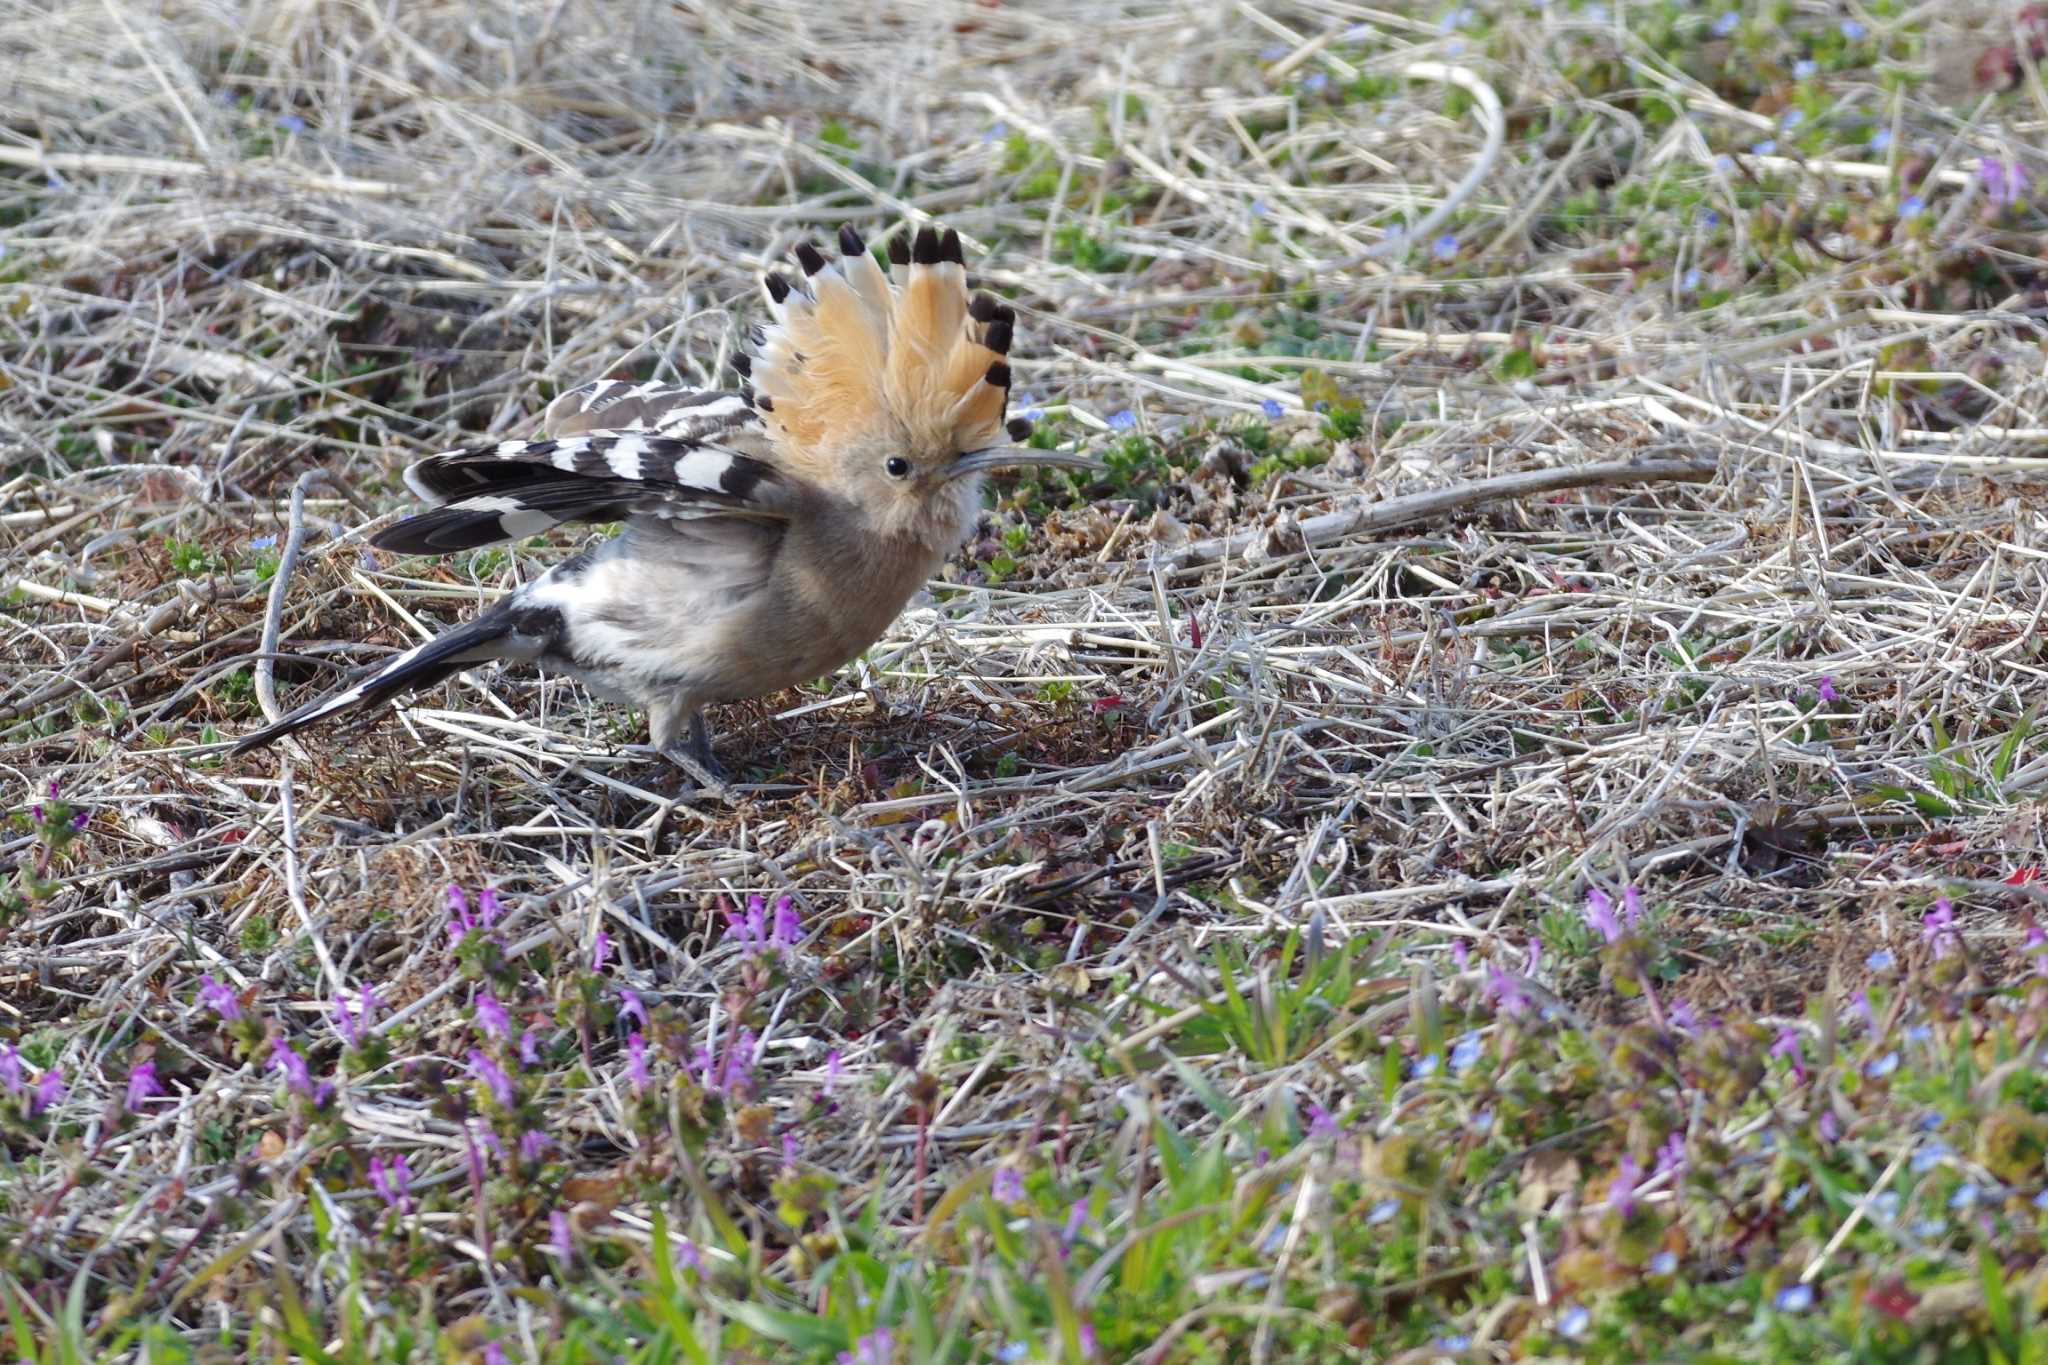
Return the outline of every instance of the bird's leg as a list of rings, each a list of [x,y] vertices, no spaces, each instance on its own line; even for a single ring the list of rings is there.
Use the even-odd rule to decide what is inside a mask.
[[[699,788],[714,796],[726,796],[730,776],[716,758],[711,748],[708,730],[701,709],[688,710],[688,739],[684,740],[678,732],[683,714],[682,706],[671,703],[658,706],[650,711],[650,732],[659,753],[675,765]]]

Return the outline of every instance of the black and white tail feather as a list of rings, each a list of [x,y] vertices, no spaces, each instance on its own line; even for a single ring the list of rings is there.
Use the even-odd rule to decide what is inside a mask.
[[[745,384],[739,393],[601,380],[559,395],[542,418],[545,439],[505,441],[430,456],[406,470],[407,485],[431,507],[376,534],[372,545],[408,555],[449,553],[532,536],[564,523],[625,521],[629,533],[565,561],[468,622],[387,661],[354,684],[293,711],[234,745],[245,752],[344,711],[377,705],[491,659],[527,660],[567,670],[595,686],[648,707],[656,745],[669,752],[687,722],[695,755],[711,760],[700,714],[703,701],[757,694],[816,675],[818,660],[793,647],[779,672],[735,680],[702,656],[730,635],[735,608],[758,591],[794,510],[794,482],[829,478],[848,439],[881,433],[941,460],[993,446],[1004,435],[1013,313],[985,295],[969,298],[958,237],[925,228],[891,242],[886,276],[852,229],[841,229],[841,258],[830,262],[807,244],[796,249],[802,279],[766,278],[771,323],[756,332],[754,355],[735,360]],[[1011,439],[1022,440],[1028,424],[1008,423]]]

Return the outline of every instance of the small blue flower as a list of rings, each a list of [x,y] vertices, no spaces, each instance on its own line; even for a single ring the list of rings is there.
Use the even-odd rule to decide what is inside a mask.
[[[1919,1146],[1910,1160],[1910,1168],[1914,1174],[1923,1174],[1932,1169],[1953,1153],[1951,1147],[1940,1139],[1933,1139]]]
[[[1455,1044],[1450,1055],[1450,1063],[1454,1072],[1461,1074],[1471,1069],[1483,1055],[1483,1041],[1476,1031],[1463,1034]]]
[[[1435,1343],[1437,1349],[1449,1352],[1461,1352],[1469,1349],[1472,1340],[1468,1335],[1458,1334],[1438,1338]]]
[[[2034,1197],[2032,1204],[2039,1210],[2048,1210],[2048,1189],[2044,1189]]]
[[[985,143],[992,143],[1002,139],[1007,136],[1009,130],[1005,122],[999,121],[984,132],[981,140]]]
[[[1438,1064],[1438,1057],[1432,1053],[1414,1059],[1410,1067],[1410,1077],[1416,1079],[1427,1078],[1436,1072]]]
[[[1468,26],[1473,18],[1473,10],[1468,7],[1459,7],[1445,14],[1440,20],[1438,26],[1439,33],[1447,35],[1454,31]]]
[[[1853,18],[1847,18],[1841,21],[1839,28],[1842,36],[1852,42],[1859,41],[1867,35],[1867,28],[1863,23]]]
[[[1576,1340],[1584,1337],[1590,1328],[1591,1315],[1589,1310],[1579,1305],[1573,1305],[1560,1315],[1557,1322],[1558,1331],[1568,1338]]]
[[[1270,213],[1270,205],[1262,198],[1253,200],[1249,207],[1251,213],[1255,216],[1264,216]]]
[[[1669,1275],[1674,1274],[1678,1266],[1678,1258],[1674,1252],[1667,1250],[1659,1253],[1650,1260],[1649,1267],[1652,1272],[1659,1275]]]
[[[1880,152],[1888,148],[1891,144],[1893,136],[1889,127],[1878,127],[1873,130],[1868,140],[1868,145],[1871,151]]]
[[[1907,1027],[1904,1031],[1904,1036],[1907,1041],[1913,1043],[1921,1043],[1930,1040],[1932,1036],[1932,1027],[1924,1023],[1919,1023]]]
[[[1902,221],[1909,221],[1918,217],[1925,212],[1926,206],[1924,199],[1918,193],[1908,197],[1900,206],[1899,216]]]
[[[1138,423],[1137,417],[1129,408],[1117,412],[1108,418],[1108,425],[1115,430],[1126,431],[1135,428]]]
[[[1973,1182],[1964,1182],[1953,1193],[1948,1204],[1949,1209],[1961,1211],[1969,1209],[1977,1203],[1980,1195],[1980,1188]]]
[[[1489,1109],[1483,1109],[1474,1115],[1471,1125],[1475,1132],[1482,1134],[1490,1132],[1495,1120],[1495,1114]]]
[[[1399,1200],[1389,1198],[1379,1202],[1369,1211],[1367,1220],[1369,1224],[1376,1225],[1383,1224],[1393,1219],[1399,1211]]]
[[[1356,43],[1369,40],[1377,37],[1377,31],[1372,25],[1365,23],[1357,23],[1348,27],[1339,34],[1339,41]]]
[[[1868,1204],[1871,1210],[1886,1221],[1896,1216],[1902,1201],[1900,1194],[1892,1190],[1885,1190],[1872,1197]]]
[[[1732,173],[1735,166],[1733,158],[1728,153],[1716,154],[1713,163],[1716,172],[1725,175]]]
[[[1818,63],[1811,59],[1801,59],[1795,63],[1793,70],[1795,78],[1802,81],[1811,79],[1818,73]]]
[[[1284,407],[1276,400],[1269,398],[1261,401],[1261,411],[1268,420],[1279,420],[1284,414]]]
[[[1865,1075],[1872,1079],[1884,1079],[1897,1071],[1900,1063],[1900,1054],[1895,1049],[1866,1064]]]
[[[1798,127],[1803,123],[1805,116],[1805,111],[1795,108],[1786,111],[1781,118],[1781,126],[1788,130]]]
[[[1775,1151],[1778,1139],[1775,1132],[1770,1129],[1762,1129],[1757,1135],[1757,1145],[1759,1150],[1767,1152]]]
[[[1915,1221],[1911,1226],[1912,1235],[1923,1240],[1934,1240],[1942,1237],[1948,1232],[1948,1226],[1943,1219],[1929,1217]]]
[[[1269,62],[1276,61],[1286,56],[1291,49],[1284,44],[1270,44],[1260,50],[1259,55],[1259,60]]]
[[[1024,419],[1035,423],[1043,418],[1044,413],[1042,408],[1032,407],[1025,410],[1019,414]]]
[[[1751,150],[1753,154],[1760,156],[1767,156],[1775,154],[1777,147],[1776,139],[1765,138],[1752,145]]]
[[[1892,951],[1888,949],[1880,948],[1870,953],[1866,959],[1866,966],[1874,971],[1887,971],[1896,965],[1896,958]]]
[[[296,134],[303,134],[308,130],[308,126],[304,119],[295,114],[287,113],[278,116],[275,121],[277,126],[289,132]]]
[[[1810,1285],[1802,1284],[1795,1284],[1780,1290],[1774,1301],[1777,1311],[1784,1313],[1801,1313],[1810,1308],[1814,1300],[1814,1292]]]
[[[1681,281],[1682,288],[1688,292],[1697,291],[1702,281],[1702,274],[1698,267],[1692,267],[1687,270]]]
[[[1447,261],[1455,258],[1458,253],[1458,241],[1455,235],[1447,233],[1437,238],[1432,246],[1433,255],[1439,260]]]
[[[1721,219],[1718,211],[1712,208],[1702,208],[1697,216],[1700,225],[1709,229],[1719,226]]]
[[[1712,27],[1713,36],[1724,38],[1730,36],[1741,26],[1741,16],[1735,11],[1731,10],[1723,13],[1717,18]]]
[[[1307,76],[1302,82],[1302,88],[1310,92],[1319,92],[1326,88],[1328,81],[1327,73],[1315,72]]]
[[[1810,1192],[1810,1185],[1803,1182],[1796,1186],[1783,1197],[1782,1206],[1785,1211],[1794,1211],[1803,1203]]]
[[[274,534],[252,538],[249,543],[250,548],[256,550],[268,550],[276,547],[278,543],[278,537]]]

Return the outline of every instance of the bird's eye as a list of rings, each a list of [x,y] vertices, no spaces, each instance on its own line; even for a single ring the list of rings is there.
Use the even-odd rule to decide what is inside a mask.
[[[893,478],[901,479],[907,477],[910,472],[910,462],[902,456],[889,457],[885,464],[885,472]]]

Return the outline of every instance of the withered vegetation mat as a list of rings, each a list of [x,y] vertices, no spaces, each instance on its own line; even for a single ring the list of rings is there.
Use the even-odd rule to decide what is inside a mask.
[[[1345,4],[51,4],[0,13],[0,760],[17,818],[0,847],[0,1306],[0,1345],[118,1354],[212,1340],[226,1350],[554,1353],[581,1332],[618,1356],[669,1333],[700,1359],[1124,1358],[1364,1358],[1410,1348],[1620,1353],[1713,1318],[1744,1343],[1994,1340],[1979,1250],[2032,1302],[2040,1103],[1998,1079],[2034,1045],[2028,952],[2048,758],[2038,746],[2048,458],[2036,75],[2007,15],[1798,7],[1791,22],[1637,5],[1386,12]],[[943,580],[856,669],[716,717],[737,800],[675,804],[638,720],[564,682],[483,669],[362,726],[230,760],[224,743],[262,722],[265,611],[287,550],[273,685],[286,707],[477,608],[575,542],[429,561],[377,557],[362,534],[405,505],[404,463],[484,436],[523,435],[554,392],[602,375],[724,385],[763,270],[800,239],[932,220],[968,237],[971,274],[1018,306],[1017,408],[1111,466],[1100,481],[1007,484]],[[1980,1232],[1950,1202],[1964,1183],[2013,1220]],[[450,884],[500,917],[451,934]],[[1918,1277],[1871,1288],[1910,1249]]]

